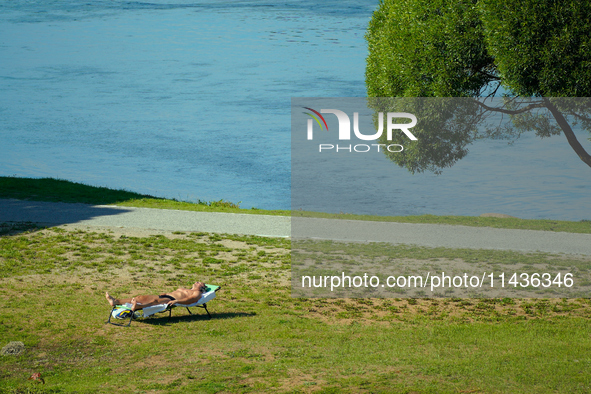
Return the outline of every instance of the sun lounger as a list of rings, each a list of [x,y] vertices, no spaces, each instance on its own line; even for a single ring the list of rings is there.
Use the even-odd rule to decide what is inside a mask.
[[[216,297],[216,293],[221,287],[219,286],[206,284],[206,291],[199,300],[198,302],[189,305],[181,304],[174,304],[172,307],[167,304],[156,305],[137,310],[134,312],[131,311],[131,304],[119,305],[114,306],[110,312],[108,321],[106,323],[119,326],[130,326],[132,319],[139,319],[148,318],[156,314],[168,311],[170,320],[172,309],[179,307],[185,307],[190,314],[193,314],[189,308],[196,307],[205,309],[208,316],[211,320],[211,316],[207,308],[207,303]],[[119,320],[129,320],[127,324],[121,324],[111,321],[112,317]]]

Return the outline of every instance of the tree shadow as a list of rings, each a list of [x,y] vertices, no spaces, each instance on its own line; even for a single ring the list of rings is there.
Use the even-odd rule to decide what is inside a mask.
[[[133,200],[150,198],[155,199],[156,197],[145,195],[124,190],[114,190],[104,187],[91,186],[69,181],[49,178],[36,179],[12,177],[0,177],[0,223],[8,223],[29,222],[44,226],[51,226],[72,223],[99,217],[122,214],[131,210],[119,207],[96,206],[100,205],[111,205]]]
[[[23,227],[27,227],[18,223],[29,223],[29,229],[34,225],[39,227],[46,226],[53,226],[79,222],[103,216],[119,215],[131,211],[130,209],[115,207],[107,207],[78,203],[46,202],[24,200],[8,199],[2,199],[0,202],[0,222],[7,227],[11,226],[15,228]]]
[[[0,238],[8,236],[18,235],[19,234],[31,232],[44,228],[43,226],[39,226],[38,224],[30,222],[5,222],[0,224]]]

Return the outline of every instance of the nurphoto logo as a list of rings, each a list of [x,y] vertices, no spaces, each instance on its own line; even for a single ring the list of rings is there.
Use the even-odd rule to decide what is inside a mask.
[[[351,140],[351,122],[349,116],[343,111],[336,109],[321,109],[320,112],[308,107],[302,107],[311,112],[303,112],[311,117],[307,121],[307,140],[314,140],[314,121],[319,125],[320,129],[328,131],[328,126],[323,114],[331,114],[336,115],[338,122],[338,137],[339,141],[344,141]],[[417,124],[417,119],[412,113],[394,112],[388,112],[386,118],[386,139],[391,142],[393,133],[396,130],[402,131],[410,140],[416,141],[417,139],[409,129],[413,127]],[[350,152],[365,153],[375,148],[379,153],[382,148],[394,153],[403,151],[404,147],[399,144],[358,144],[354,145],[334,144],[319,144],[319,152],[327,151],[342,152]],[[359,112],[353,112],[353,130],[356,137],[361,140],[366,141],[376,141],[382,136],[384,127],[384,113],[378,112],[378,130],[373,134],[363,134],[359,129]],[[395,119],[410,119],[410,123],[395,123]]]

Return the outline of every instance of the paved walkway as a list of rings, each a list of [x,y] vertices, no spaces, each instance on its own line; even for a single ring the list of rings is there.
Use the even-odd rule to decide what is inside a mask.
[[[276,237],[310,238],[339,240],[388,242],[398,244],[413,244],[432,247],[439,246],[455,248],[495,249],[591,255],[591,234],[579,234],[524,230],[515,230],[446,225],[395,223],[306,218],[295,218],[276,216],[198,212],[158,209],[41,202],[0,199],[0,222],[19,221],[28,221],[49,225],[75,224],[81,226],[119,227],[167,231],[204,232],[242,234]]]
[[[10,199],[0,199],[0,222],[15,221],[29,221],[51,226],[55,225],[70,224],[93,226],[121,227],[170,231],[227,233],[234,234],[244,234],[277,237],[290,237],[290,217],[243,214],[232,214],[212,212],[198,212],[178,210],[126,207],[79,204],[26,201]]]

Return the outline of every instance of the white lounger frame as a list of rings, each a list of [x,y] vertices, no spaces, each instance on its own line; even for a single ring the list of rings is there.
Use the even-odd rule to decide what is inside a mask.
[[[179,307],[185,307],[190,314],[193,314],[189,308],[192,307],[204,308],[208,316],[211,320],[211,315],[208,310],[206,303],[212,300],[216,297],[216,292],[221,288],[220,286],[206,285],[213,288],[202,295],[198,302],[191,304],[176,304],[171,307],[167,304],[161,304],[147,307],[137,311],[130,315],[129,320],[127,324],[119,324],[111,321],[112,313],[119,305],[113,306],[109,314],[109,318],[106,323],[119,326],[130,326],[131,322],[134,318],[148,318],[158,313],[169,311],[169,315],[168,319],[170,321],[172,309]],[[128,303],[124,305],[131,309],[131,304]]]

